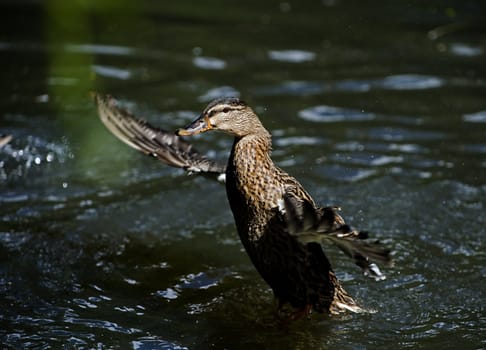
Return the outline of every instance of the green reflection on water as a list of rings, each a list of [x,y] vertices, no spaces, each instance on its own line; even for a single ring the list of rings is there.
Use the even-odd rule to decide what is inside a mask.
[[[48,69],[47,78],[49,95],[58,117],[63,123],[65,132],[69,135],[75,135],[79,149],[77,156],[77,164],[82,164],[94,154],[97,149],[104,148],[106,132],[101,128],[93,127],[93,122],[92,104],[89,97],[89,92],[103,88],[97,83],[96,74],[94,68],[97,60],[96,53],[102,49],[102,45],[91,44],[99,41],[99,27],[94,23],[101,23],[109,28],[111,15],[121,11],[124,15],[117,18],[119,26],[136,28],[141,6],[125,1],[74,1],[50,0],[45,3],[45,19],[46,43],[48,58]]]

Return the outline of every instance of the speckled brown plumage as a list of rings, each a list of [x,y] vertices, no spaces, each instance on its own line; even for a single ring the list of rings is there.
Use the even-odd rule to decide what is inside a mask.
[[[378,280],[385,278],[374,262],[391,263],[389,251],[376,244],[370,244],[363,241],[368,235],[350,228],[339,214],[337,207],[318,207],[310,196],[297,180],[275,165],[271,159],[271,136],[252,109],[244,102],[235,98],[223,98],[211,102],[196,120],[186,127],[177,131],[177,135],[192,135],[210,130],[220,130],[234,137],[233,147],[226,167],[210,161],[195,151],[188,142],[161,129],[155,128],[146,122],[115,106],[111,98],[95,95],[101,118],[110,131],[123,141],[139,151],[156,157],[167,164],[198,172],[215,173],[225,170],[227,195],[240,238],[251,260],[262,277],[270,285],[280,305],[289,304],[297,310],[290,318],[303,316],[311,311],[337,313],[346,310],[356,312],[363,311],[339,283],[321,245],[327,241],[337,246],[363,269],[365,274]]]
[[[310,197],[297,181],[274,165],[270,158],[270,138],[266,132],[261,135],[254,135],[236,139],[230,156],[226,173],[226,185],[229,202],[233,213],[240,238],[253,263],[265,281],[270,285],[281,305],[287,302],[297,309],[305,309],[308,304],[320,312],[330,309],[338,282],[334,277],[330,263],[317,242],[302,244],[288,232],[285,218],[278,208],[278,203],[289,188],[301,197],[313,202]],[[356,306],[352,299],[348,298],[351,303]]]

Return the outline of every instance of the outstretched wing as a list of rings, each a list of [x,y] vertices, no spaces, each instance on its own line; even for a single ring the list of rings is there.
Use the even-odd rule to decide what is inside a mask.
[[[134,116],[124,109],[118,107],[115,99],[109,95],[103,96],[94,92],[92,95],[97,107],[100,119],[108,129],[119,139],[133,148],[145,154],[156,158],[168,165],[179,168],[182,168],[190,172],[215,174],[216,175],[224,175],[226,166],[210,160],[195,150],[191,144],[180,137],[163,129],[154,127],[147,122]]]
[[[305,243],[330,241],[338,247],[347,255],[353,259],[357,265],[363,269],[364,274],[377,280],[381,280],[385,278],[376,264],[378,262],[390,265],[392,261],[389,250],[376,243],[370,243],[363,241],[369,236],[365,231],[357,231],[348,226],[343,219],[337,212],[340,209],[336,207],[330,207],[316,208],[312,202],[295,195],[292,191],[288,191],[284,196],[284,209],[287,226],[289,233],[297,237],[300,242]]]

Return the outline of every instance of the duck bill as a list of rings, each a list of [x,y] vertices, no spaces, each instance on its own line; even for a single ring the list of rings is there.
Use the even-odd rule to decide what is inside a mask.
[[[198,134],[209,130],[212,129],[212,125],[211,125],[208,117],[206,116],[201,115],[201,116],[191,123],[184,128],[177,129],[176,131],[176,135],[181,136],[189,136]]]

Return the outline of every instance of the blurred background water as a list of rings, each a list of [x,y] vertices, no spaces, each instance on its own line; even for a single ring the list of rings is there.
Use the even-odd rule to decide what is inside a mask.
[[[486,7],[483,1],[376,1],[372,4],[355,0],[249,1],[6,1],[0,2],[0,134],[12,135],[12,141],[0,148],[0,340],[2,348],[157,349],[245,348],[294,349],[443,348],[479,349],[486,347],[485,295],[486,115]],[[330,247],[325,249],[346,289],[365,306],[378,312],[370,314],[332,316],[315,314],[284,329],[275,314],[276,306],[270,291],[253,268],[238,239],[222,185],[160,164],[128,148],[104,129],[87,94],[91,89],[112,94],[134,113],[170,131],[187,123],[213,98],[224,95],[240,96],[252,105],[274,137],[274,161],[299,179],[320,204],[342,206],[345,218],[356,227],[367,230],[395,251],[396,267],[386,270],[387,280],[378,283],[366,279],[348,259]],[[232,140],[216,133],[193,139],[197,148],[220,160],[226,160]]]

